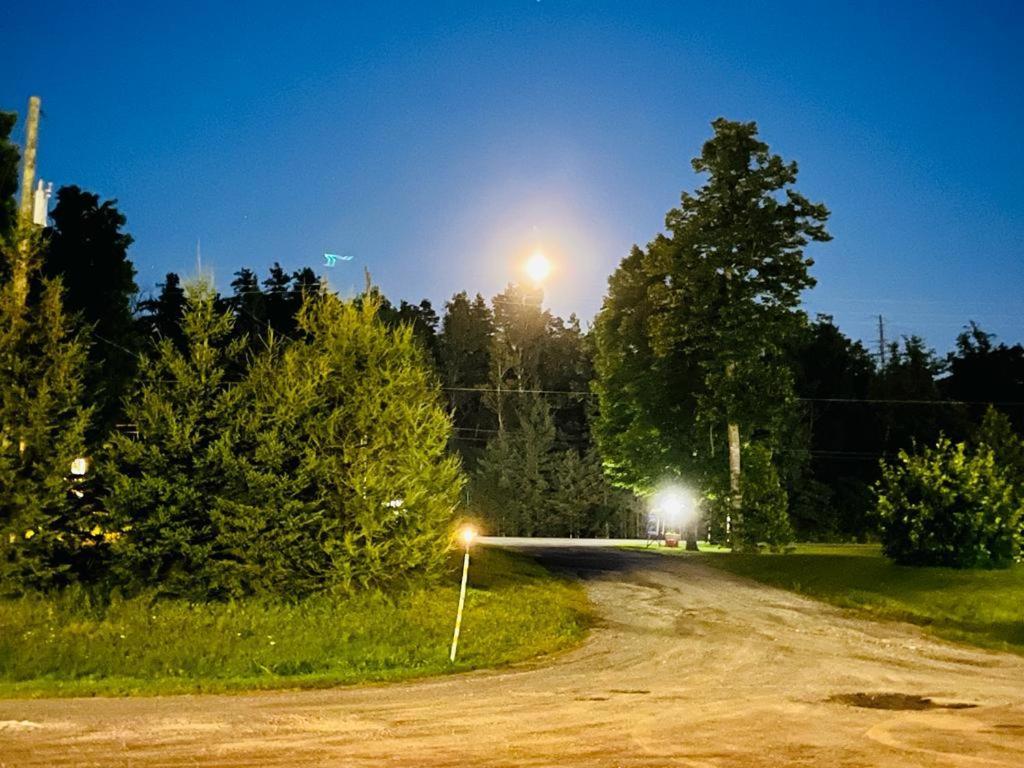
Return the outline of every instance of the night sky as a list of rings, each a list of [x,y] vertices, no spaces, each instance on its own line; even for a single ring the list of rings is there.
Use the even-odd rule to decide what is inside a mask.
[[[30,93],[44,99],[38,173],[58,186],[73,183],[119,201],[136,242],[131,253],[146,291],[168,271],[194,272],[196,239],[222,290],[239,267],[322,265],[324,250],[355,257],[323,272],[345,294],[361,285],[364,265],[391,298],[443,300],[461,288],[489,296],[520,276],[519,264],[538,247],[558,264],[546,294],[551,308],[589,321],[600,305],[608,275],[633,243],[648,243],[683,190],[699,183],[689,165],[717,116],[756,121],[773,150],[801,164],[800,191],[829,205],[834,242],[813,248],[819,285],[806,296],[809,311],[832,313],[847,334],[872,340],[878,312],[886,315],[889,335],[917,332],[943,353],[969,318],[1009,342],[1024,341],[1024,86],[1024,3],[666,3],[479,0],[465,3],[231,3],[211,12],[204,3],[7,3],[0,12],[0,108],[23,112]]]

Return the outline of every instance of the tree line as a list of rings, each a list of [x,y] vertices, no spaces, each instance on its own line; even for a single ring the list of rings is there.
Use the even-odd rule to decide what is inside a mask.
[[[699,489],[698,535],[744,550],[802,540],[883,540],[895,557],[911,533],[893,539],[912,484],[944,468],[967,484],[987,476],[1011,488],[1011,509],[1024,473],[1013,459],[1024,416],[1024,347],[1001,344],[971,322],[944,359],[912,336],[874,354],[842,333],[828,316],[806,317],[800,294],[813,286],[806,246],[828,240],[828,209],[796,191],[797,165],[771,153],[753,124],[719,120],[692,168],[706,180],[666,216],[666,231],[622,259],[591,329],[550,313],[538,288],[513,284],[490,299],[460,291],[437,312],[429,300],[392,302],[372,286],[351,301],[341,301],[311,267],[289,273],[275,262],[264,279],[247,266],[235,273],[228,296],[169,272],[153,296],[139,297],[124,216],[113,202],[72,186],[59,189],[49,228],[37,233],[18,228],[12,199],[18,158],[7,117],[0,121],[0,214],[6,235],[0,279],[4,320],[0,449],[5,572],[10,583],[45,587],[80,580],[209,596],[377,586],[434,573],[454,514],[479,517],[488,531],[507,535],[644,536],[648,497],[668,479]],[[30,293],[22,302],[8,280],[14,263],[30,268]],[[96,459],[84,477],[68,471],[73,458]],[[914,519],[947,520],[929,507]]]

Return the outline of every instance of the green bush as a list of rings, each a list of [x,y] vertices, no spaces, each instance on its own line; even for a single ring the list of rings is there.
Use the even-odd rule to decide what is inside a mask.
[[[1010,476],[987,445],[980,444],[970,452],[964,443],[954,444],[946,438],[940,438],[938,444],[913,456],[902,450],[897,461],[883,466],[883,474],[877,485],[878,501],[877,509],[883,529],[883,544],[886,555],[901,564],[945,566],[961,568],[984,567],[1007,567],[1020,557],[1024,536],[1021,497]]]

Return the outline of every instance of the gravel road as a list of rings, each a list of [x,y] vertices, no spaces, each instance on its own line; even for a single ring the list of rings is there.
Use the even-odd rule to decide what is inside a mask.
[[[947,644],[904,624],[873,622],[831,607],[708,568],[695,559],[566,544],[530,548],[544,563],[580,574],[601,619],[582,647],[542,663],[405,684],[249,695],[108,699],[0,701],[0,766],[343,766],[350,768],[388,766],[849,766],[1024,766],[1024,657]],[[471,616],[462,631],[472,632]]]

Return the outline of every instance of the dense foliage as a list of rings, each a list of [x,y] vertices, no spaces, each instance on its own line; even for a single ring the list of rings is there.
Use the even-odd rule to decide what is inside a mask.
[[[762,458],[783,445],[791,426],[787,417],[792,408],[792,375],[785,359],[785,343],[801,326],[803,315],[797,310],[801,291],[814,284],[804,250],[809,242],[829,240],[824,226],[829,211],[795,191],[797,166],[773,154],[757,137],[756,124],[715,120],[714,134],[691,165],[707,179],[695,193],[683,192],[680,206],[666,214],[667,234],[658,236],[643,250],[635,247],[610,280],[608,296],[596,323],[596,371],[601,410],[597,433],[603,454],[618,482],[644,494],[662,477],[677,475],[717,492],[711,510],[719,518],[730,517],[724,529],[734,547],[753,545],[767,535],[774,545],[789,534],[789,526],[774,524],[779,505],[785,508],[775,473],[762,470]],[[751,450],[760,477],[746,489],[735,458]],[[721,476],[729,471],[729,485],[724,492]]]
[[[456,505],[497,534],[638,536],[646,531],[645,495],[673,477],[703,489],[704,532],[741,549],[802,539],[877,539],[881,522],[894,555],[910,563],[936,558],[992,566],[1017,556],[1012,520],[1024,481],[1024,346],[1006,346],[971,322],[945,358],[912,335],[873,351],[844,335],[826,315],[810,321],[799,309],[800,292],[813,285],[806,246],[826,239],[827,210],[796,191],[797,167],[770,152],[752,124],[719,120],[692,166],[703,182],[667,215],[665,233],[630,251],[609,280],[608,294],[591,331],[544,308],[540,288],[513,284],[492,298],[458,292],[437,312],[429,300],[391,302],[371,285],[351,302],[340,301],[310,267],[289,272],[276,262],[262,279],[249,267],[235,273],[228,296],[168,273],[155,296],[137,297],[125,218],[114,202],[70,185],[59,190],[50,226],[37,233],[13,231],[18,149],[9,141],[14,116],[0,112],[0,233],[6,238],[0,276],[0,520],[4,589],[25,590],[79,582],[203,598],[390,587],[436,573]],[[83,477],[69,471],[77,457],[93,457],[94,469]],[[983,411],[987,403],[1001,403],[1007,415]],[[881,477],[880,514],[871,489]]]
[[[372,301],[357,307],[328,295],[310,296],[296,318],[300,339],[281,346],[270,333],[265,349],[247,366],[238,366],[246,337],[232,338],[233,315],[218,308],[211,288],[198,283],[189,289],[183,324],[183,351],[170,339],[162,339],[141,366],[139,387],[126,404],[134,432],[115,436],[107,478],[111,489],[107,504],[115,537],[111,546],[114,565],[123,583],[194,597],[222,597],[258,593],[296,595],[333,588],[380,587],[436,573],[447,547],[448,525],[459,496],[460,470],[446,451],[450,423],[409,328],[389,329],[379,322]],[[242,371],[241,379],[228,378],[232,369]]]
[[[88,347],[62,308],[62,284],[59,279],[42,281],[39,299],[31,312],[21,303],[11,280],[0,286],[0,578],[10,588],[44,588],[94,576],[97,538],[87,504],[83,504],[71,475],[72,461],[84,455],[91,409],[85,406],[84,370]],[[23,258],[30,279],[39,269],[40,243],[36,236],[20,231],[1,243],[5,263]]]
[[[901,451],[897,461],[886,465],[878,485],[878,511],[882,521],[884,551],[888,556],[902,564],[958,567],[1007,567],[1020,557],[1024,536],[1024,497],[1007,469],[997,461],[996,453],[983,442],[971,449],[964,443],[954,443],[942,436],[934,447],[926,447],[917,455]]]

